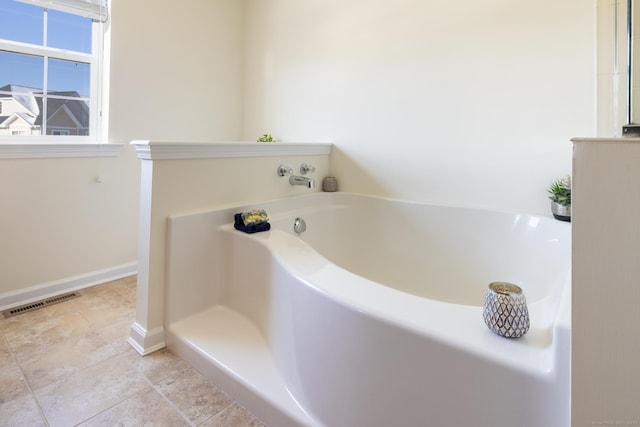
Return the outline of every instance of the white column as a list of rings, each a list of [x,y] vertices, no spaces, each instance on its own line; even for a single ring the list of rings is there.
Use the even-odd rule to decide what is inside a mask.
[[[139,354],[146,355],[165,347],[165,337],[163,324],[164,296],[164,277],[155,277],[151,270],[153,253],[152,243],[153,171],[154,164],[152,159],[141,159],[141,176],[139,224],[138,271],[136,301],[136,319],[131,328],[131,332],[128,341]]]

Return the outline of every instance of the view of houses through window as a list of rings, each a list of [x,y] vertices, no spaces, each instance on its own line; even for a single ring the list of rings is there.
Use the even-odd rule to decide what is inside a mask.
[[[0,0],[0,138],[7,136],[82,136],[86,137],[94,134],[99,114],[98,91],[101,62],[100,42],[101,31],[94,26],[102,24],[89,17],[59,9],[28,4],[21,0]]]
[[[78,97],[77,92],[62,92],[52,91],[48,92],[49,96],[46,101],[46,127],[45,125],[43,89],[25,87],[14,85],[7,85],[0,88],[0,135],[50,135],[85,136],[89,135],[89,106],[87,101],[70,99],[70,96]]]

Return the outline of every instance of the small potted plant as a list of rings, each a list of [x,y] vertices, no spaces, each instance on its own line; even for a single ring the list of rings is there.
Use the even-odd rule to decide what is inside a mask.
[[[258,138],[257,141],[258,142],[276,142],[276,140],[269,134],[266,133],[262,135],[264,136]]]
[[[570,222],[571,220],[571,175],[567,175],[563,178],[555,181],[548,187],[549,198],[551,201],[552,215],[558,220]]]

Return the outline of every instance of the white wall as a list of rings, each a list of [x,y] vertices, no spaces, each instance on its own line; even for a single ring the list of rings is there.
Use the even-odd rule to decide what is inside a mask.
[[[126,144],[121,156],[114,158],[0,160],[0,289],[0,296],[21,294],[27,289],[46,288],[52,284],[63,286],[73,278],[137,261],[140,181],[140,162],[129,142],[134,139],[179,139],[185,141],[225,139],[240,139],[242,114],[243,44],[243,2],[234,0],[184,0],[180,2],[147,0],[112,0],[112,28],[110,113],[109,142]],[[102,177],[102,183],[95,182],[98,175]]]
[[[54,282],[133,262],[136,258],[137,212],[138,186],[136,182],[138,167],[131,156],[125,155],[119,158],[23,159],[0,160],[0,198],[3,202],[0,211],[1,236],[0,241],[0,295]],[[102,183],[95,181],[100,175]]]
[[[243,80],[243,20],[244,2],[235,0],[184,0],[179,2],[166,0],[114,0],[112,6],[112,35],[110,133],[111,142],[128,142],[135,139],[185,141],[238,140],[241,136]]]
[[[582,1],[466,0],[451,2],[428,0],[369,1],[361,0],[247,0],[246,43],[245,138],[267,131],[284,140],[330,140],[336,144],[332,158],[332,172],[340,179],[341,189],[412,199],[548,213],[549,207],[545,189],[553,179],[571,171],[571,137],[595,133],[595,3]]]

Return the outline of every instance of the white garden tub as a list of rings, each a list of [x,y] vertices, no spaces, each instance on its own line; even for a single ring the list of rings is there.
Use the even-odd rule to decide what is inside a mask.
[[[169,222],[166,318],[169,347],[184,357],[269,425],[342,426],[569,426],[570,416],[570,225],[545,217],[439,206],[342,193],[316,193],[272,202],[173,217]],[[482,305],[488,284],[496,280],[519,284],[527,298],[532,327],[523,338],[505,339],[491,332],[482,321]],[[268,209],[273,230],[251,235],[232,229],[233,213],[253,206]],[[298,236],[292,229],[297,217],[306,221],[307,230]]]

